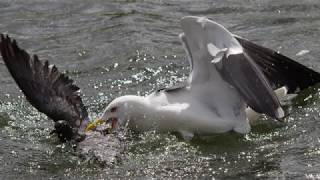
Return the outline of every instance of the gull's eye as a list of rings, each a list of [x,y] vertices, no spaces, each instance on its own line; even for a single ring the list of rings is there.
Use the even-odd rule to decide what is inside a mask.
[[[111,111],[112,113],[117,111],[117,107],[113,107],[110,109],[110,113]]]

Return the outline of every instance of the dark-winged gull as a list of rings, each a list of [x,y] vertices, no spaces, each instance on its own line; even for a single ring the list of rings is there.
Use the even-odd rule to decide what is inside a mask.
[[[260,46],[233,34],[219,24],[204,17],[184,17],[181,21],[183,32],[180,37],[188,56],[191,68],[190,76],[183,86],[178,87],[161,89],[143,97],[141,96],[128,95],[116,98],[108,105],[97,122],[110,123],[113,130],[124,126],[137,131],[146,131],[152,129],[160,131],[173,131],[181,133],[184,138],[192,138],[194,134],[209,134],[233,131],[243,134],[250,132],[250,120],[255,118],[261,114],[265,114],[274,119],[281,119],[285,115],[277,96],[284,96],[288,93],[293,93],[297,90],[306,88],[320,82],[320,74],[270,49]],[[47,61],[41,62],[36,55],[32,57],[25,51],[19,48],[16,42],[8,37],[1,35],[0,49],[3,59],[11,74],[30,103],[39,110],[55,121],[55,131],[62,140],[73,140],[80,141],[85,138],[86,130],[94,129],[97,124],[90,124],[87,111],[79,96],[78,87],[74,85],[72,80],[59,72],[55,66],[50,66]]]

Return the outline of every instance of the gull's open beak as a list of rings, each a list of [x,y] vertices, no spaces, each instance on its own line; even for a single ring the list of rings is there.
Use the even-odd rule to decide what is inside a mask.
[[[117,129],[118,123],[118,119],[116,117],[112,117],[108,119],[107,118],[106,124],[109,124],[110,122],[111,126],[112,131],[113,130]]]

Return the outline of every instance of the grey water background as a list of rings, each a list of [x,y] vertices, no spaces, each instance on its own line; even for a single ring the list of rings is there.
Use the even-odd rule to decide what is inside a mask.
[[[225,26],[234,33],[247,38],[257,43],[276,50],[320,72],[320,1],[316,0],[213,0],[200,0],[196,1],[186,0],[68,0],[26,0],[0,0],[0,32],[9,34],[17,40],[21,46],[30,52],[38,54],[41,59],[47,59],[75,80],[76,84],[81,87],[84,101],[88,107],[92,118],[97,117],[104,107],[115,97],[126,94],[135,94],[144,95],[158,88],[170,86],[183,81],[187,76],[189,71],[186,56],[178,37],[181,32],[179,21],[185,15],[207,16]],[[204,140],[199,137],[189,143],[171,134],[159,134],[152,132],[140,134],[126,134],[125,143],[126,147],[122,153],[122,157],[103,167],[93,161],[84,161],[77,156],[68,145],[60,144],[55,137],[49,135],[53,124],[43,115],[30,106],[17,87],[0,58],[0,179],[86,179],[135,178],[139,179],[150,178],[228,179],[320,179],[320,115],[319,111],[320,103],[318,86],[303,92],[288,109],[290,115],[285,118],[286,123],[277,123],[263,118],[253,129],[251,133],[243,137],[231,133],[213,136]]]

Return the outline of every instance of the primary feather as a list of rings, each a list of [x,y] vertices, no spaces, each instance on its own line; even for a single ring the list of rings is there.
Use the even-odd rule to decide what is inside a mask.
[[[88,114],[86,108],[83,103],[80,96],[79,91],[80,88],[73,84],[73,80],[58,71],[58,69],[54,66],[49,66],[49,61],[41,62],[36,54],[32,58],[27,52],[22,49],[20,49],[15,40],[11,40],[8,36],[1,35],[0,50],[3,59],[10,73],[30,103],[37,109],[56,122],[63,120],[65,125],[66,130],[62,130],[60,125],[56,124],[57,132],[59,132],[62,139],[70,140],[74,138],[78,132],[78,130],[86,124]]]

